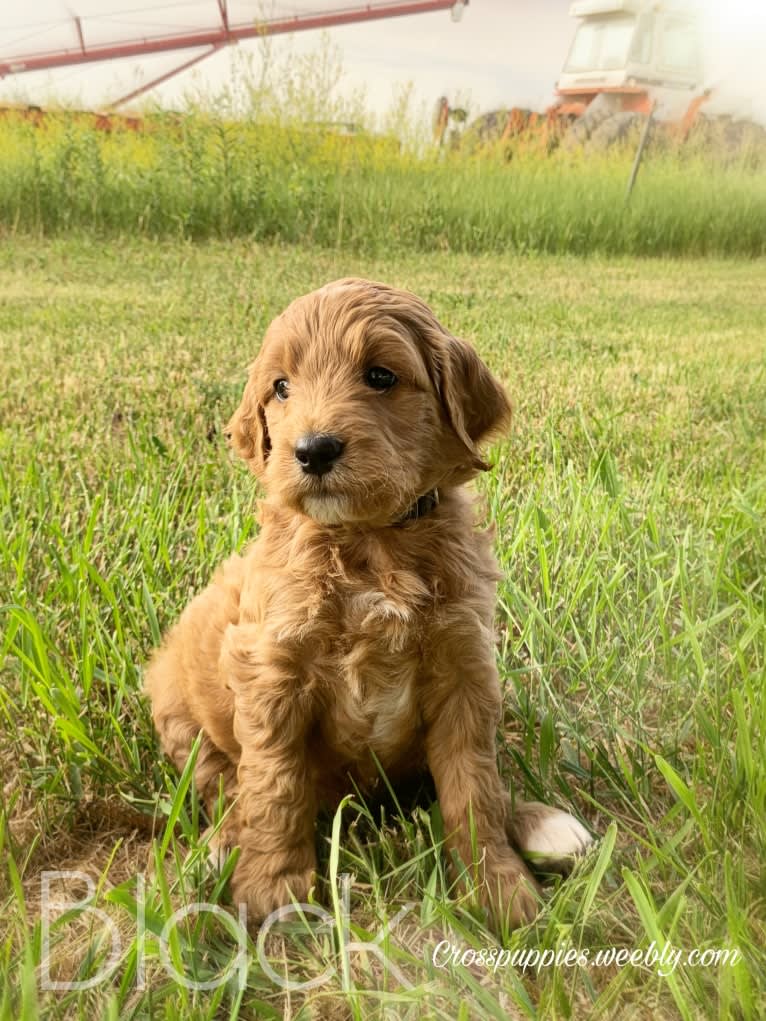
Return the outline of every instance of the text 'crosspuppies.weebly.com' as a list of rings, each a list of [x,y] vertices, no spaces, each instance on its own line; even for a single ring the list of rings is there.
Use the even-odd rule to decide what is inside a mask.
[[[435,967],[442,969],[450,967],[478,967],[494,973],[506,968],[525,970],[540,970],[551,967],[582,968],[634,967],[651,969],[662,977],[667,977],[679,967],[708,967],[735,966],[741,959],[741,952],[735,948],[703,948],[682,949],[667,941],[660,946],[653,940],[647,947],[637,948],[611,946],[596,949],[566,945],[555,948],[520,948],[512,950],[494,946],[477,949],[454,944],[445,938],[434,947],[432,961]]]

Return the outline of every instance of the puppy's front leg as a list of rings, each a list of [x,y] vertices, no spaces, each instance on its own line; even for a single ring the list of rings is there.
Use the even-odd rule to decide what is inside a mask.
[[[431,675],[423,707],[426,730],[426,751],[428,764],[434,780],[444,822],[447,850],[456,852],[463,865],[477,867],[482,899],[496,924],[506,918],[514,927],[530,921],[537,914],[536,883],[521,859],[508,843],[505,827],[507,797],[502,787],[496,763],[495,736],[500,715],[501,701],[492,645],[474,617],[473,626],[452,630],[435,643]]]
[[[305,901],[314,879],[316,863],[314,828],[317,809],[316,784],[308,754],[307,739],[313,719],[313,700],[300,683],[292,656],[284,648],[257,635],[254,625],[241,625],[231,630],[226,646],[228,679],[235,698],[234,734],[242,749],[238,772],[240,833],[240,856],[231,882],[234,901],[247,903],[249,920],[257,921],[291,900]]]

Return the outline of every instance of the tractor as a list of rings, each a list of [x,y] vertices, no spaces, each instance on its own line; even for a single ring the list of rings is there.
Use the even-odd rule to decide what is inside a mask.
[[[440,99],[434,123],[436,144],[472,142],[476,146],[534,134],[544,139],[549,151],[557,146],[601,149],[627,138],[650,113],[672,134],[683,140],[688,134],[710,92],[701,88],[703,69],[699,24],[693,8],[682,0],[574,0],[569,13],[580,20],[556,88],[557,101],[542,114],[517,107],[484,114],[461,130],[460,124],[466,120],[464,110],[451,111],[445,98]]]
[[[654,111],[657,119],[669,125],[682,140],[686,138],[702,105],[710,95],[709,90],[701,90],[703,67],[698,20],[688,4],[647,0],[575,0],[570,9],[570,15],[581,18],[556,88],[558,100],[549,112],[553,117],[566,119],[570,124],[561,142],[570,146],[588,142],[592,148],[604,148],[625,138],[638,122]]]

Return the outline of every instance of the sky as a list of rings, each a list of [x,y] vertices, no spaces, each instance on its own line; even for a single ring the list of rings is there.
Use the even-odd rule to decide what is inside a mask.
[[[577,21],[569,17],[570,0],[472,0],[457,24],[447,11],[334,28],[326,37],[340,51],[344,73],[339,88],[346,95],[363,87],[368,108],[379,114],[390,108],[399,89],[411,82],[416,99],[432,106],[441,94],[478,112],[504,105],[520,105],[542,110],[553,101],[556,78],[566,57]],[[77,45],[72,15],[81,15],[86,40],[93,43],[216,24],[217,0],[27,0],[23,4],[0,0],[0,58]],[[714,108],[766,121],[766,0],[696,0],[706,8],[706,84],[715,85]],[[102,106],[194,54],[184,52],[12,76],[0,80],[0,102],[25,101],[45,104],[53,98],[91,108]],[[176,108],[191,90],[213,93],[230,78],[234,47],[212,57],[150,93],[151,100]],[[351,0],[229,0],[230,20],[243,22],[260,16],[324,10],[353,5]],[[306,32],[270,40],[274,57],[313,52],[321,45],[318,32]],[[254,40],[235,47],[260,60],[260,43]]]

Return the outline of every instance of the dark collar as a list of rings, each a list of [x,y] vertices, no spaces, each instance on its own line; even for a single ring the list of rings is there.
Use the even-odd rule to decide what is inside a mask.
[[[439,496],[438,489],[434,488],[423,495],[414,503],[404,515],[394,522],[395,525],[403,524],[409,521],[419,519],[428,515],[439,505]]]

